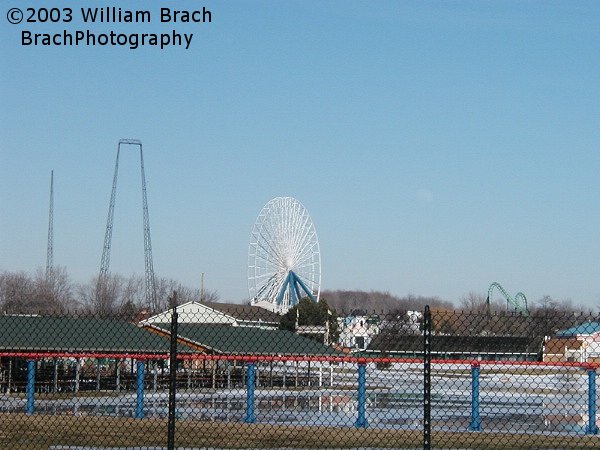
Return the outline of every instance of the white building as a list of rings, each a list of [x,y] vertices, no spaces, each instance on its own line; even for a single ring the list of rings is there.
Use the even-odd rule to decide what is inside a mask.
[[[380,332],[380,320],[378,316],[369,316],[360,311],[357,311],[348,316],[338,318],[339,337],[338,340],[339,344],[354,351],[358,351],[365,350],[368,346],[372,338]]]
[[[201,302],[192,301],[187,303],[177,306],[178,319],[178,323],[197,323],[226,324],[234,326],[270,328],[278,328],[280,320],[280,316],[272,312],[256,306],[211,302]],[[173,309],[157,314],[142,321],[141,324],[171,323],[172,310]]]

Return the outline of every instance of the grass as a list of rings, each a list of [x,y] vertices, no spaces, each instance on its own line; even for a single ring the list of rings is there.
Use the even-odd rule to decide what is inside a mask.
[[[259,448],[346,448],[369,447],[416,448],[422,447],[422,432],[416,431],[307,426],[287,426],[181,420],[176,425],[177,432],[176,447]],[[46,450],[55,445],[118,447],[151,446],[166,446],[167,434],[167,424],[165,419],[137,419],[86,416],[57,416],[14,414],[0,414],[0,448],[19,450]],[[555,448],[584,449],[600,448],[600,437],[583,435],[575,436],[457,432],[433,432],[432,448],[519,449]]]

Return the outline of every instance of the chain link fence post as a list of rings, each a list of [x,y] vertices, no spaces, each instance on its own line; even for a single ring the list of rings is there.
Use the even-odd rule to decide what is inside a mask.
[[[169,394],[168,417],[168,429],[167,450],[174,450],[175,446],[175,430],[176,408],[177,361],[177,347],[178,325],[177,300],[177,293],[175,290],[171,299],[172,311],[170,333],[170,351]]]
[[[423,366],[423,373],[424,377],[423,382],[423,450],[431,450],[431,349],[432,327],[432,321],[430,308],[426,304],[424,313],[423,332],[424,355]]]

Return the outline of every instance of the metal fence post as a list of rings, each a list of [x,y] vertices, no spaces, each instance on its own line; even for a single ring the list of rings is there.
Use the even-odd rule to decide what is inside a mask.
[[[34,392],[35,394],[35,383],[36,361],[34,360],[28,360],[27,365],[28,368],[27,373],[27,379],[26,394],[27,398],[26,407],[26,414],[30,415],[34,413],[35,403]]]
[[[429,309],[429,305],[426,305],[424,314],[423,315],[423,450],[431,450],[431,327],[431,310]]]
[[[53,378],[52,389],[52,393],[57,393],[58,391],[58,360],[57,358],[53,358]]]
[[[137,393],[136,404],[135,419],[142,419],[144,416],[144,379],[145,365],[143,361],[137,361],[136,392]]]
[[[116,357],[115,362],[115,389],[118,393],[119,392],[121,388],[121,374],[120,369],[121,371],[120,364],[120,359]]]
[[[247,392],[246,405],[246,414],[245,423],[255,423],[256,419],[254,408],[254,401],[255,379],[255,370],[256,368],[254,362],[249,362],[247,365],[247,377],[246,388]]]
[[[480,368],[478,364],[473,364],[471,368],[472,380],[471,391],[472,389],[471,408],[471,420],[470,424],[468,428],[469,431],[481,431],[481,422],[479,412],[479,391],[480,385],[479,380]]]
[[[423,366],[423,372],[424,376],[423,385],[423,450],[431,450],[431,354],[432,322],[430,307],[426,304],[424,313],[423,332],[424,355]]]
[[[177,292],[174,292],[171,301],[173,310],[171,319],[170,342],[170,372],[168,418],[168,433],[167,450],[174,450],[175,446],[175,430],[176,408],[177,355],[178,320],[177,305]]]
[[[100,358],[96,358],[96,384],[95,389],[96,387],[96,392],[99,392],[101,389],[101,360]]]
[[[74,392],[78,394],[80,387],[80,378],[82,359],[80,358],[76,358],[75,367],[75,375]]]
[[[360,428],[366,428],[368,424],[366,418],[366,364],[363,362],[359,362],[358,367],[358,382],[357,405],[357,409],[358,415],[357,419],[355,423],[355,427]]]
[[[588,424],[585,429],[586,434],[598,434],[598,428],[596,424],[596,398],[597,394],[596,385],[596,372],[595,368],[589,368],[588,371]]]

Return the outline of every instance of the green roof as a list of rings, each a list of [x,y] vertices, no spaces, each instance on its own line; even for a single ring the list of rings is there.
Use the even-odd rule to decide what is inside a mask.
[[[528,336],[471,336],[449,335],[433,335],[431,339],[431,351],[438,353],[448,352],[463,353],[508,353],[537,354],[542,350],[543,336],[532,337]],[[423,351],[423,335],[409,335],[387,334],[383,333],[374,337],[368,347],[369,351],[390,352],[388,353],[401,352],[418,353]]]
[[[165,323],[142,327],[124,320],[86,317],[56,317],[7,315],[0,317],[0,352],[113,353],[122,353],[165,354],[169,352],[170,343],[168,338],[170,325]],[[181,343],[181,339],[219,354],[282,355],[325,355],[338,353],[333,349],[321,343],[288,331],[253,327],[241,327],[222,324],[180,323],[177,328],[179,337],[178,352],[198,351],[197,349]]]
[[[0,316],[0,351],[19,352],[35,351],[44,352],[92,352],[115,353],[168,353],[170,344],[168,339],[155,333],[123,320],[115,319],[31,316],[8,316]]]
[[[286,330],[280,330],[251,327],[233,326],[222,324],[182,323],[177,325],[179,337],[218,353],[225,354],[264,355],[329,355],[338,353],[332,348],[316,341],[296,334]],[[161,323],[152,325],[165,331],[169,331],[169,324]]]

